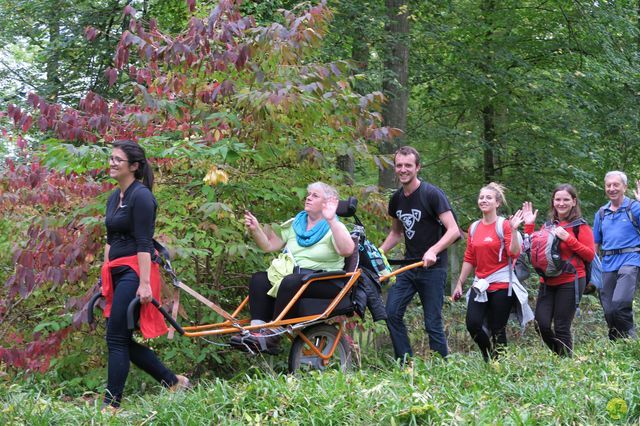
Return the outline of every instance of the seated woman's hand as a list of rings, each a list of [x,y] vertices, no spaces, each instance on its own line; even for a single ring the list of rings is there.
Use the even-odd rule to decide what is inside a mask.
[[[325,220],[330,221],[334,219],[336,215],[336,211],[338,206],[338,201],[339,201],[337,197],[327,197],[323,203],[322,210],[322,215]]]
[[[245,225],[249,230],[254,231],[260,227],[260,224],[256,217],[252,215],[250,211],[245,211],[244,218]]]

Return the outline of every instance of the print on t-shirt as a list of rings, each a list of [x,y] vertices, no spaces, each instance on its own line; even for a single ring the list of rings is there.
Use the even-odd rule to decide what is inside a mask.
[[[413,228],[416,223],[420,221],[422,214],[420,210],[415,209],[411,209],[411,213],[403,214],[401,209],[396,211],[396,215],[403,224],[405,228],[405,234],[408,239],[412,239],[415,234]]]
[[[439,220],[439,215],[452,209],[443,191],[433,185],[421,182],[420,187],[407,196],[403,188],[399,188],[391,197],[388,208],[388,214],[402,224],[405,240],[405,259],[416,260],[422,259],[426,251],[438,242],[443,234],[443,227]],[[431,267],[439,268],[447,266],[447,250],[442,250],[438,255],[438,262]]]

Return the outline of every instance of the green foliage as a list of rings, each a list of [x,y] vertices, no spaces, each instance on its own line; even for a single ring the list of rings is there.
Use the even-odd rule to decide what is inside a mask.
[[[360,189],[341,186],[342,174],[335,168],[336,156],[350,149],[361,159],[368,159],[365,139],[381,137],[377,112],[382,100],[379,93],[362,96],[353,92],[349,64],[343,61],[321,62],[315,57],[332,16],[328,9],[302,4],[294,13],[279,11],[281,24],[256,26],[251,19],[240,16],[232,3],[223,2],[207,21],[189,20],[189,29],[174,36],[162,34],[128,8],[124,16],[131,30],[124,33],[116,54],[116,67],[108,73],[130,73],[129,79],[121,79],[125,92],[134,94],[127,104],[106,100],[92,92],[81,100],[79,109],[64,109],[35,94],[28,98],[40,130],[55,130],[57,139],[33,131],[33,142],[22,151],[16,163],[27,167],[32,158],[41,157],[43,164],[72,178],[91,175],[91,182],[107,183],[105,172],[109,141],[127,135],[143,144],[155,168],[156,180],[154,191],[159,207],[155,237],[166,244],[174,255],[173,264],[181,280],[230,311],[245,297],[247,281],[253,271],[264,269],[270,257],[259,251],[247,235],[243,222],[244,209],[251,209],[263,224],[277,225],[301,210],[307,184],[320,180],[339,185],[343,196],[358,195]],[[95,193],[51,207],[34,206],[43,217],[42,222],[53,228],[90,230],[95,242],[104,234],[100,224],[106,193],[96,198]],[[27,276],[28,285],[20,286],[24,311],[47,304],[61,308],[60,299],[72,297],[67,309],[79,309],[93,291],[102,253],[96,249],[80,256],[85,267],[95,261],[83,286],[54,286],[55,292],[42,293],[31,283],[39,271]],[[171,341],[153,343],[176,357],[175,365],[197,375],[227,371],[226,364],[238,357],[203,341],[182,341],[179,352]],[[63,312],[42,311],[20,324],[16,312],[5,318],[11,331],[29,330],[25,338],[57,328]],[[208,308],[187,299],[182,322],[200,324],[220,320]],[[91,367],[102,345],[94,345],[81,357],[75,357],[78,371]],[[171,15],[174,3],[151,3],[152,10]],[[34,255],[47,261],[61,261],[59,256],[34,251]],[[73,365],[59,362],[52,366],[60,373]],[[135,66],[129,67],[128,54],[140,54]],[[33,268],[29,252],[19,260]],[[213,171],[224,179],[207,180]],[[13,344],[6,336],[0,335],[9,349]],[[29,186],[29,177],[25,175],[20,185]],[[19,111],[23,125],[28,113]],[[68,349],[79,351],[75,340]],[[47,248],[56,253],[56,243]],[[21,238],[34,240],[31,233]],[[167,14],[159,22],[167,22]]]
[[[134,7],[142,6],[143,2],[95,0],[88,1],[48,0],[5,0],[0,3],[0,26],[3,30],[0,34],[0,95],[4,103],[10,102],[23,103],[29,91],[34,91],[51,100],[59,100],[66,104],[74,104],[89,89],[106,95],[108,89],[102,75],[112,60],[111,55],[117,41],[117,35],[122,29],[122,21],[116,18],[126,4],[132,3]],[[93,26],[100,32],[96,40],[90,44],[85,38],[86,26]]]
[[[249,25],[230,40],[210,40],[214,54],[246,46],[247,66],[229,60],[213,71],[206,66],[214,62],[208,54],[189,64],[182,53],[151,67],[142,45],[129,45],[133,64],[155,70],[147,79],[121,77],[110,93],[131,103],[132,112],[113,117],[115,131],[94,142],[48,139],[48,135],[29,135],[48,167],[103,179],[109,141],[118,131],[138,137],[156,164],[159,211],[156,234],[174,253],[174,266],[183,281],[230,310],[243,298],[249,273],[264,268],[270,258],[254,247],[242,224],[243,211],[250,208],[264,224],[276,225],[299,211],[307,184],[318,179],[336,184],[343,196],[354,195],[360,199],[359,213],[373,242],[381,242],[387,231],[386,203],[389,196],[368,185],[376,183],[375,143],[366,142],[367,126],[376,126],[380,95],[359,96],[380,87],[383,73],[385,8],[382,1],[329,2],[332,12],[295,21],[278,9],[294,7],[295,1],[242,2],[240,12],[253,14],[258,25]],[[495,154],[493,178],[507,184],[512,210],[527,198],[544,212],[552,186],[565,180],[578,187],[587,219],[602,202],[602,176],[607,169],[623,169],[637,175],[639,161],[637,4],[629,1],[592,3],[562,1],[542,6],[534,2],[438,1],[409,3],[411,27],[410,99],[407,140],[424,154],[422,176],[445,189],[464,227],[477,217],[476,194],[484,179],[485,151]],[[382,327],[369,325],[361,333],[365,371],[351,376],[328,375],[297,378],[254,374],[227,382],[213,381],[216,374],[228,377],[255,361],[200,340],[157,341],[152,343],[176,370],[212,380],[190,395],[161,395],[163,408],[157,410],[155,390],[141,400],[141,410],[131,409],[132,422],[167,422],[182,418],[211,421],[211,406],[221,419],[243,423],[274,421],[301,423],[333,418],[365,423],[491,422],[498,418],[507,423],[594,423],[638,420],[638,389],[622,385],[638,382],[631,366],[638,347],[602,343],[602,318],[579,318],[587,324],[577,336],[578,353],[570,367],[540,350],[536,335],[512,336],[525,347],[513,349],[498,367],[482,365],[465,330],[463,304],[446,305],[447,327],[453,352],[475,352],[470,357],[455,355],[446,366],[431,358],[410,372],[388,367],[390,350]],[[4,2],[0,7],[3,51],[23,64],[18,81],[0,87],[8,100],[23,99],[22,83],[70,104],[88,87],[101,94],[109,94],[102,73],[111,62],[113,46],[131,18],[120,19],[124,2]],[[58,400],[61,393],[76,396],[85,390],[99,391],[103,384],[103,329],[73,333],[54,364],[41,398],[28,387],[0,388],[0,419],[10,423],[85,422],[96,414],[94,406],[75,399],[75,409]],[[26,231],[33,219],[58,225],[96,225],[106,195],[57,209],[26,205],[28,213],[4,213],[0,223],[0,278],[4,282],[14,271],[11,247],[26,239]],[[70,322],[63,306],[68,298],[90,290],[100,266],[96,261],[85,284],[50,287],[18,302],[0,333],[5,341],[11,332],[52,333]],[[141,28],[148,29],[152,17],[165,33],[179,38],[189,19],[185,1],[128,2],[137,9]],[[407,313],[417,353],[427,353],[419,306],[411,306]],[[187,323],[211,322],[219,319],[202,305],[183,297]],[[335,158],[349,152],[356,158],[356,185],[344,186]],[[146,376],[136,371],[128,383],[129,394],[149,385]],[[230,181],[209,186],[202,179],[212,170],[224,171]],[[87,44],[81,34],[88,23],[101,31],[96,43]],[[495,136],[488,137],[483,111],[493,110]],[[228,82],[228,92],[207,99],[216,84]],[[59,25],[65,37],[52,42],[46,31]],[[209,16],[209,3],[200,3],[195,17]],[[46,67],[57,62],[60,72],[45,76]],[[8,379],[32,380],[11,370]],[[350,405],[371,407],[361,413],[347,409]],[[0,153],[12,152],[5,136]],[[0,69],[3,81],[16,69]],[[603,367],[592,360],[597,358],[611,359]],[[300,16],[309,9],[306,3],[295,10]],[[615,398],[621,398],[629,405],[626,412]],[[600,312],[594,302],[585,311]],[[312,404],[318,394],[326,399]]]
[[[85,145],[77,146],[73,144],[63,142],[56,139],[46,139],[42,144],[47,153],[44,162],[47,167],[69,173],[85,174],[91,171],[100,170],[104,168],[110,151],[107,147],[96,145]]]
[[[447,363],[438,358],[416,359],[411,367],[403,368],[387,361],[381,368],[370,366],[345,374],[334,371],[322,374],[312,373],[301,376],[284,375],[253,370],[227,380],[219,379],[201,380],[193,391],[173,394],[154,386],[147,389],[141,397],[131,395],[125,398],[122,412],[115,419],[99,414],[100,397],[90,393],[71,399],[61,396],[57,390],[37,382],[0,386],[0,419],[4,423],[44,424],[41,419],[47,419],[47,423],[81,424],[92,421],[137,424],[142,422],[195,424],[213,422],[225,424],[426,424],[434,423],[565,424],[603,424],[636,422],[640,416],[640,378],[636,366],[640,348],[638,342],[610,343],[598,339],[578,348],[573,359],[553,357],[540,343],[536,348],[512,346],[500,361],[485,365],[480,356],[454,354]]]
[[[412,5],[411,12],[416,19],[412,23],[410,64],[411,90],[407,136],[409,142],[427,154],[425,177],[442,185],[453,197],[462,217],[477,217],[475,200],[481,181],[497,180],[507,185],[514,210],[522,200],[528,199],[541,206],[547,206],[550,190],[559,183],[570,182],[579,189],[586,217],[590,218],[602,201],[602,177],[607,170],[622,168],[633,175],[640,158],[637,115],[638,35],[636,3],[618,2],[606,5],[564,2],[541,8],[536,2],[482,2],[431,2]],[[488,176],[486,166],[496,167]]]
[[[142,18],[149,19],[155,19],[157,22],[159,27],[171,34],[179,33],[185,28],[187,20],[189,19],[187,2],[183,0],[152,0],[148,2],[147,14]],[[137,7],[134,1],[133,3],[134,7]]]
[[[12,262],[12,250],[15,242],[14,238],[16,234],[16,225],[15,221],[8,217],[1,217],[0,222],[0,281],[4,282],[8,279],[9,275],[13,272],[13,268],[10,266]]]

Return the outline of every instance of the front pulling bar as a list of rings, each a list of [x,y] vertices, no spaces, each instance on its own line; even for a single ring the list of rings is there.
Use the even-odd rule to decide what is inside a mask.
[[[94,312],[93,314],[94,307],[97,302],[102,296],[102,293],[103,292],[99,291],[93,295],[90,299],[88,303],[88,308],[87,319],[89,324],[92,324],[94,321]]]
[[[184,335],[185,333],[181,326],[175,321],[172,317],[159,303],[155,298],[152,298],[151,302],[171,325],[179,334]],[[136,309],[140,304],[140,297],[135,297],[130,303],[127,309],[127,325],[129,330],[134,330],[136,325],[135,322],[135,316],[134,314]]]
[[[151,302],[160,312],[176,331],[182,335],[186,334],[183,329],[159,303],[154,297]],[[130,303],[127,309],[127,325],[129,330],[135,329],[135,310],[140,303],[140,297],[135,297]],[[96,292],[90,299],[88,303],[88,316],[87,314],[88,323],[93,323],[95,319],[93,310],[99,298],[103,297],[101,292]]]

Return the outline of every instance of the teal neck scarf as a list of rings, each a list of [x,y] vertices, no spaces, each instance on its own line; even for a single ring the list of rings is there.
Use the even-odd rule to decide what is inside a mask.
[[[295,216],[292,227],[295,233],[298,245],[302,247],[308,247],[314,245],[324,237],[330,229],[328,223],[324,218],[317,223],[311,230],[307,230],[308,218],[308,214],[304,211],[302,211]]]

